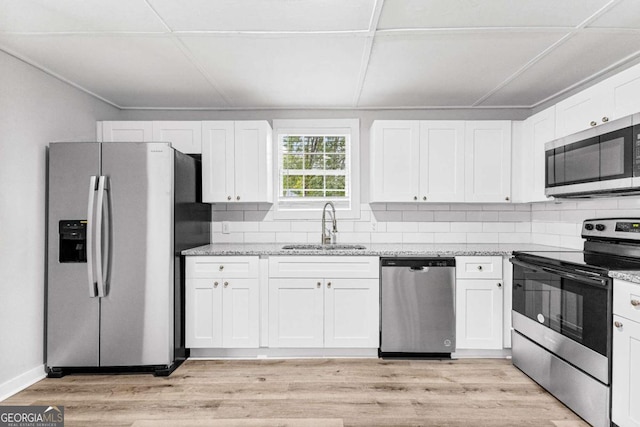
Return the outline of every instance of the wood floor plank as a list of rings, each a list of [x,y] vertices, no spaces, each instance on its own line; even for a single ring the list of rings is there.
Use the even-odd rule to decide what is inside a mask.
[[[58,379],[45,379],[1,403],[5,405],[60,405],[65,407],[65,421],[67,426],[99,425],[112,427],[189,426],[318,426],[322,427],[359,426],[521,426],[582,427],[588,425],[505,359],[422,360],[340,359],[294,359],[290,360],[189,360],[167,378],[144,375],[73,375]]]

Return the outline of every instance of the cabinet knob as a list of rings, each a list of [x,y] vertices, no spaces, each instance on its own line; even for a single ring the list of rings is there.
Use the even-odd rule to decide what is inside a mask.
[[[510,199],[509,195],[508,197],[507,195],[505,198],[506,201],[509,201]]]
[[[497,287],[500,287],[498,288],[502,287],[502,283],[497,283]]]
[[[225,281],[224,283],[224,287],[227,288],[229,284],[229,283]]]
[[[425,201],[427,200],[427,197],[425,196],[423,196],[422,200]]]
[[[214,288],[217,288],[219,284],[217,281],[215,282],[214,283]]]
[[[219,271],[223,271],[224,267],[225,266],[221,265],[219,267]]]
[[[623,326],[623,324],[621,322],[617,321],[615,321],[614,324],[615,327],[618,328],[622,328]]]
[[[595,121],[591,121],[590,123],[590,127],[591,125],[592,127],[597,125],[597,122]]]
[[[321,286],[321,282],[317,282],[317,288],[320,288]]]
[[[477,268],[477,270],[482,271],[483,269],[483,268],[480,264]]]
[[[229,196],[228,195],[227,200],[231,201],[229,200],[232,200],[232,198],[233,197]]]
[[[236,199],[238,202],[240,200],[240,196],[237,196]]]
[[[630,302],[632,306],[636,307],[640,306],[640,300],[632,299]]]
[[[418,197],[416,196],[414,196],[413,200],[416,201],[418,200]]]
[[[330,288],[331,288],[331,282],[328,282],[327,287]]]
[[[605,117],[602,118],[602,122],[605,123],[609,121],[609,118],[605,116]]]

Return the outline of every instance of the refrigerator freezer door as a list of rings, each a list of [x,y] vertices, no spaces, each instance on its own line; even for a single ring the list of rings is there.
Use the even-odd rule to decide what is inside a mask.
[[[102,174],[107,179],[106,205],[103,222],[108,225],[110,236],[103,236],[103,241],[109,241],[110,257],[103,257],[103,266],[108,265],[105,297],[101,299],[101,319],[100,366],[170,365],[172,360],[173,338],[173,200],[174,152],[167,143],[108,143],[102,145]]]
[[[50,145],[49,154],[48,205],[47,282],[47,345],[46,364],[50,367],[98,367],[99,337],[99,298],[92,298],[88,280],[88,262],[60,262],[61,245],[59,232],[60,220],[77,220],[86,221],[90,178],[99,174],[100,144],[94,143],[56,143]]]

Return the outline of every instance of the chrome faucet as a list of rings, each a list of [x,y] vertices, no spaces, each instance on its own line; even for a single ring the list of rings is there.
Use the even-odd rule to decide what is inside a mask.
[[[336,244],[337,223],[336,218],[335,207],[333,203],[330,201],[325,204],[323,208],[322,219],[322,234],[321,241],[322,245],[329,244]],[[326,220],[327,206],[331,207],[330,213],[332,221],[332,230],[327,230],[326,224]]]

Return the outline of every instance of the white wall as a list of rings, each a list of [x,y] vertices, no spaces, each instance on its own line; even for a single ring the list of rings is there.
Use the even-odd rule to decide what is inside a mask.
[[[120,118],[118,110],[0,51],[0,400],[43,373],[44,290],[45,273],[44,268],[45,222],[46,146],[52,140],[84,140],[95,141],[95,120]]]

